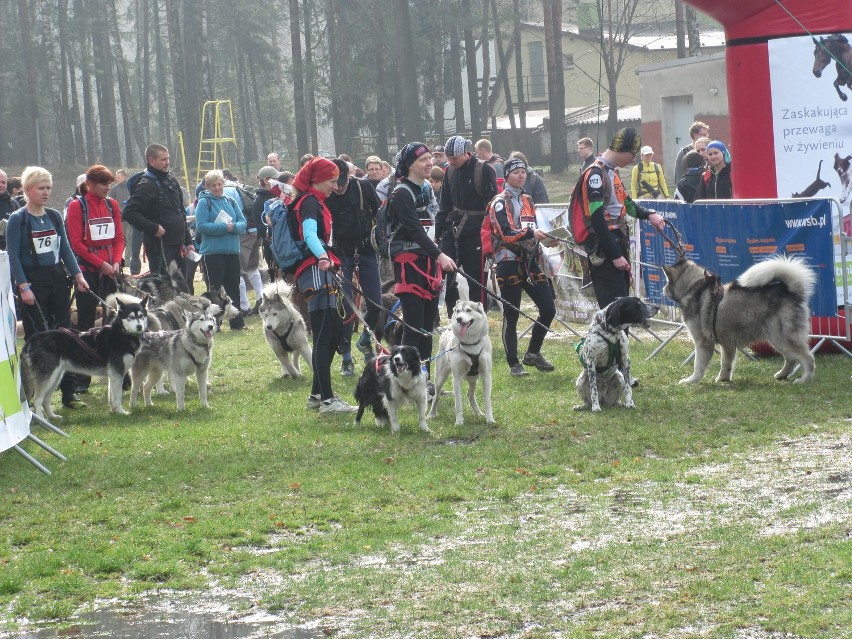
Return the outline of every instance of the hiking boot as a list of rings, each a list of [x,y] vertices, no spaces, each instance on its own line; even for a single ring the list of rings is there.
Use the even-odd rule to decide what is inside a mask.
[[[320,408],[321,403],[321,399],[319,395],[309,395],[306,404],[306,408],[310,410],[316,410]]]
[[[550,372],[555,370],[554,366],[544,356],[539,353],[534,354],[527,352],[522,361],[523,365],[528,366],[533,366],[543,372]]]
[[[351,413],[356,412],[358,408],[350,405],[340,398],[338,397],[333,397],[320,403],[318,413],[320,414]]]
[[[528,376],[529,374],[521,363],[516,363],[510,367],[510,375],[516,377]]]
[[[355,375],[355,370],[354,363],[351,359],[349,360],[343,360],[341,367],[341,375],[345,377],[349,377]]]
[[[88,405],[80,399],[76,394],[71,394],[62,398],[62,404],[66,407],[72,409],[78,409],[83,408]]]

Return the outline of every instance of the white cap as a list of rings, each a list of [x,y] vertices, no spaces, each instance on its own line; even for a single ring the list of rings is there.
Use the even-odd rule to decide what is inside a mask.
[[[650,146],[644,146],[641,148],[640,155],[642,155],[643,156],[647,154],[653,154],[654,152],[652,147]]]

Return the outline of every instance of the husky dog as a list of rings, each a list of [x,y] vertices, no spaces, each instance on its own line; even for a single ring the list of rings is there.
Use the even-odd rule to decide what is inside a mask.
[[[221,330],[222,319],[226,319],[231,320],[237,317],[240,313],[239,309],[233,304],[224,287],[221,285],[218,291],[206,291],[200,295],[218,308],[213,314],[217,322],[217,331]]]
[[[658,314],[659,306],[643,303],[638,297],[620,297],[595,314],[593,322],[577,349],[583,368],[576,381],[577,392],[584,403],[574,407],[576,411],[590,408],[595,412],[601,411],[601,406],[613,406],[623,397],[623,405],[627,408],[634,408],[630,373],[629,338],[625,329],[632,327],[649,327],[648,320]]]
[[[437,408],[442,388],[448,377],[452,374],[455,405],[455,425],[463,426],[462,381],[467,378],[468,386],[468,397],[474,414],[479,417],[483,416],[475,397],[476,381],[481,378],[486,422],[490,424],[494,423],[491,395],[492,383],[492,346],[489,335],[488,318],[482,303],[459,300],[455,305],[448,329],[444,331],[439,342],[439,356],[436,361],[435,395],[433,399],[429,417],[433,418],[437,416]]]
[[[283,377],[300,378],[299,355],[311,367],[312,351],[308,341],[304,320],[290,300],[291,286],[280,280],[264,285],[259,313],[263,321],[266,340],[281,365]]]
[[[177,293],[191,293],[190,287],[176,262],[172,260],[168,267],[168,278],[152,273],[136,278],[129,278],[124,281],[125,288],[129,288],[133,291],[124,290],[125,293],[139,293],[146,294],[152,297],[156,306],[173,299]]]
[[[419,352],[414,346],[394,346],[389,355],[383,354],[368,361],[353,393],[359,404],[354,425],[359,425],[366,407],[371,405],[377,427],[390,423],[393,434],[400,431],[398,411],[406,403],[413,403],[417,405],[420,430],[431,433],[426,421],[427,387],[426,377],[421,368]]]
[[[187,313],[210,309],[211,314],[215,316],[220,312],[220,308],[206,297],[179,292],[172,299],[153,309],[149,314],[149,330],[153,331],[168,330],[176,330],[186,327]]]
[[[810,322],[809,300],[815,287],[816,275],[799,257],[777,256],[751,267],[732,283],[722,286],[718,276],[691,261],[682,259],[663,269],[667,279],[665,294],[680,305],[685,323],[695,346],[694,373],[679,383],[694,383],[702,379],[709,365],[716,342],[722,347],[721,366],[716,382],[731,382],[737,348],[766,339],[785,358],[784,365],[774,376],[779,380],[787,379],[797,363],[802,367],[803,374],[796,382],[808,382],[814,378],[815,362],[808,345]]]
[[[146,406],[152,406],[151,391],[164,372],[168,372],[170,385],[175,390],[177,410],[184,410],[186,381],[193,373],[196,375],[201,406],[207,409],[207,376],[212,357],[213,336],[216,326],[216,321],[209,309],[204,311],[193,313],[187,318],[187,326],[181,330],[152,333],[146,333],[143,347],[137,356],[130,370],[132,382],[130,405],[135,407],[141,386]]]
[[[122,381],[141,345],[140,339],[147,324],[147,298],[137,303],[117,303],[117,313],[111,324],[78,334],[66,329],[51,330],[35,334],[25,344],[21,354],[22,374],[26,395],[32,402],[37,416],[59,419],[50,406],[50,397],[65,373],[69,372],[108,378],[108,393],[111,411],[118,414],[129,414],[122,407]]]

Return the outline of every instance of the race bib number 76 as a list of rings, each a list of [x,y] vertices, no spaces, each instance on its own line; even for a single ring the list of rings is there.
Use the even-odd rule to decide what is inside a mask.
[[[34,231],[32,234],[32,239],[35,252],[39,255],[54,253],[52,254],[58,254],[59,250],[59,245],[60,239],[55,230],[52,229],[43,231]]]

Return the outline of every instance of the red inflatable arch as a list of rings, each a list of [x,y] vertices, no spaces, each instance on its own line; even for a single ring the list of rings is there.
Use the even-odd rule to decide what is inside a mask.
[[[689,4],[720,22],[725,30],[727,43],[726,58],[730,119],[731,142],[734,158],[732,163],[734,195],[739,198],[779,197],[776,186],[769,65],[767,41],[777,38],[806,35],[808,31],[814,34],[826,34],[852,30],[852,1],[846,0],[684,0]]]

